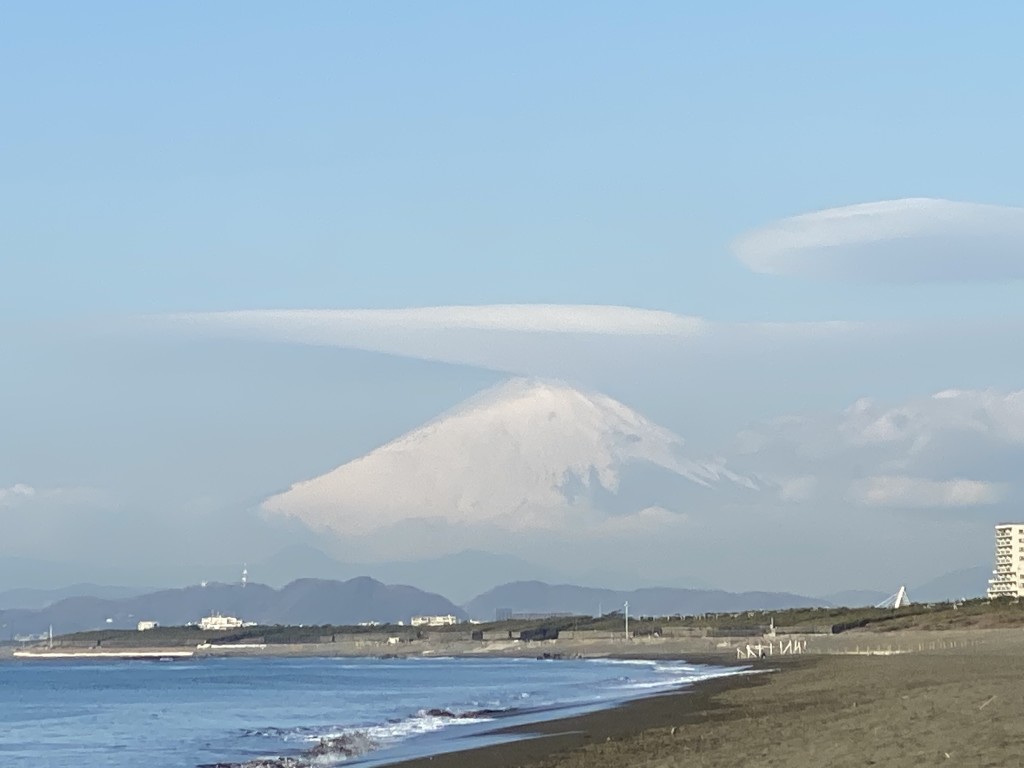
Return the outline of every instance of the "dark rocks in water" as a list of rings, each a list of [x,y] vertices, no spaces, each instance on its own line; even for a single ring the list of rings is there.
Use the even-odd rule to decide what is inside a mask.
[[[292,757],[271,757],[242,762],[220,762],[212,764],[205,764],[198,767],[200,768],[308,768],[311,764],[308,760]]]
[[[419,714],[425,717],[439,717],[455,719],[476,719],[507,714],[508,710],[494,709],[486,709],[474,710],[458,713],[445,709],[433,708],[431,709],[421,710]]]
[[[425,717],[437,717],[456,718],[458,716],[449,710],[434,708],[422,710],[421,715]]]
[[[310,757],[331,757],[335,756],[348,758],[363,754],[377,748],[377,743],[362,733],[355,732],[336,737],[322,738],[318,745],[309,750],[304,754]]]
[[[459,717],[466,718],[471,718],[475,719],[479,718],[494,717],[509,714],[510,710],[500,709],[489,709],[485,708],[464,713]]]
[[[355,732],[339,736],[321,738],[318,744],[296,756],[282,756],[262,758],[241,762],[221,762],[199,766],[199,768],[311,768],[322,763],[324,758],[350,758],[364,754],[377,748],[378,744],[363,733]]]

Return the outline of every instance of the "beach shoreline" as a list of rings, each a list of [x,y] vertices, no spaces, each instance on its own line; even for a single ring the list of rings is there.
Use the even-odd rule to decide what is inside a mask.
[[[501,768],[533,764],[580,752],[600,740],[636,739],[649,729],[677,728],[702,717],[715,707],[715,698],[725,690],[763,685],[765,674],[746,674],[738,667],[736,672],[682,685],[678,688],[624,701],[586,713],[554,718],[530,724],[507,727],[496,721],[494,729],[485,735],[514,737],[509,740],[479,747],[436,753],[429,756],[377,764],[405,768],[469,768],[473,766],[491,766]],[[688,663],[724,666],[720,660],[686,658]],[[762,669],[749,669],[753,672],[773,673],[775,669],[765,664]],[[455,739],[450,746],[459,744]]]
[[[356,761],[416,768],[465,768],[483,765],[495,768],[610,768],[630,764],[650,768],[721,767],[751,764],[813,768],[823,765],[935,765],[1024,766],[1024,686],[1024,631],[1018,628],[890,633],[846,633],[842,636],[814,638],[804,654],[738,660],[742,645],[703,651],[677,643],[537,644],[462,653],[454,646],[432,649],[433,653],[408,655],[442,657],[537,657],[552,651],[565,658],[676,660],[725,667],[746,667],[761,674],[735,674],[689,683],[680,689],[631,700],[609,708],[510,728],[497,720],[489,734],[513,735],[513,740],[456,751],[443,751],[428,757],[384,762],[371,752]],[[282,655],[316,655],[308,648]]]
[[[629,702],[618,707],[516,729],[525,739],[397,763],[400,768],[616,768],[639,764],[648,768],[730,768],[746,765],[816,768],[823,766],[1024,766],[1024,688],[1018,684],[1024,675],[1024,633],[1019,632],[980,648],[971,646],[884,655],[844,654],[792,657],[752,663],[752,669],[766,674],[733,675],[702,681],[681,690]]]

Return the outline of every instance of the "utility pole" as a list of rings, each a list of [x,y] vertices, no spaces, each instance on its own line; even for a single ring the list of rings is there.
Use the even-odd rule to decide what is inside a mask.
[[[629,640],[629,604],[627,600],[624,604],[625,624],[625,635],[627,640]]]

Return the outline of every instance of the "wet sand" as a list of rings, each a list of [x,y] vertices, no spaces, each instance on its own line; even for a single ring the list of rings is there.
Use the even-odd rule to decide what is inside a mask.
[[[920,652],[888,656],[806,656],[753,664],[767,673],[711,680],[686,691],[641,700],[613,710],[531,726],[528,730],[543,737],[404,763],[402,768],[452,768],[529,766],[533,768],[598,768],[626,766],[657,768],[763,766],[1024,766],[1024,637],[1020,641],[978,651]]]

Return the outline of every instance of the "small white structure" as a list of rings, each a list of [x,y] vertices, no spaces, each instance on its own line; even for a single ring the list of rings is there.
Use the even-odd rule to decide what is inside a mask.
[[[155,621],[145,620],[138,622],[137,626],[137,630],[140,632],[154,629],[159,627],[159,623]]]
[[[202,618],[199,623],[199,629],[206,631],[211,631],[235,629],[240,628],[247,625],[242,620],[235,617],[227,616],[222,616],[218,614],[213,615]]]
[[[221,651],[244,650],[264,650],[267,646],[263,643],[235,643],[217,644],[208,642],[204,642],[196,645],[197,650],[214,650]]]
[[[745,660],[772,657],[778,649],[779,655],[790,655],[803,654],[808,644],[805,639],[789,639],[784,641],[778,640],[760,641],[756,644],[747,644],[736,648],[737,658]]]
[[[415,616],[411,618],[411,625],[415,627],[418,626],[447,626],[459,624],[457,617],[453,615],[445,615],[443,616]]]

